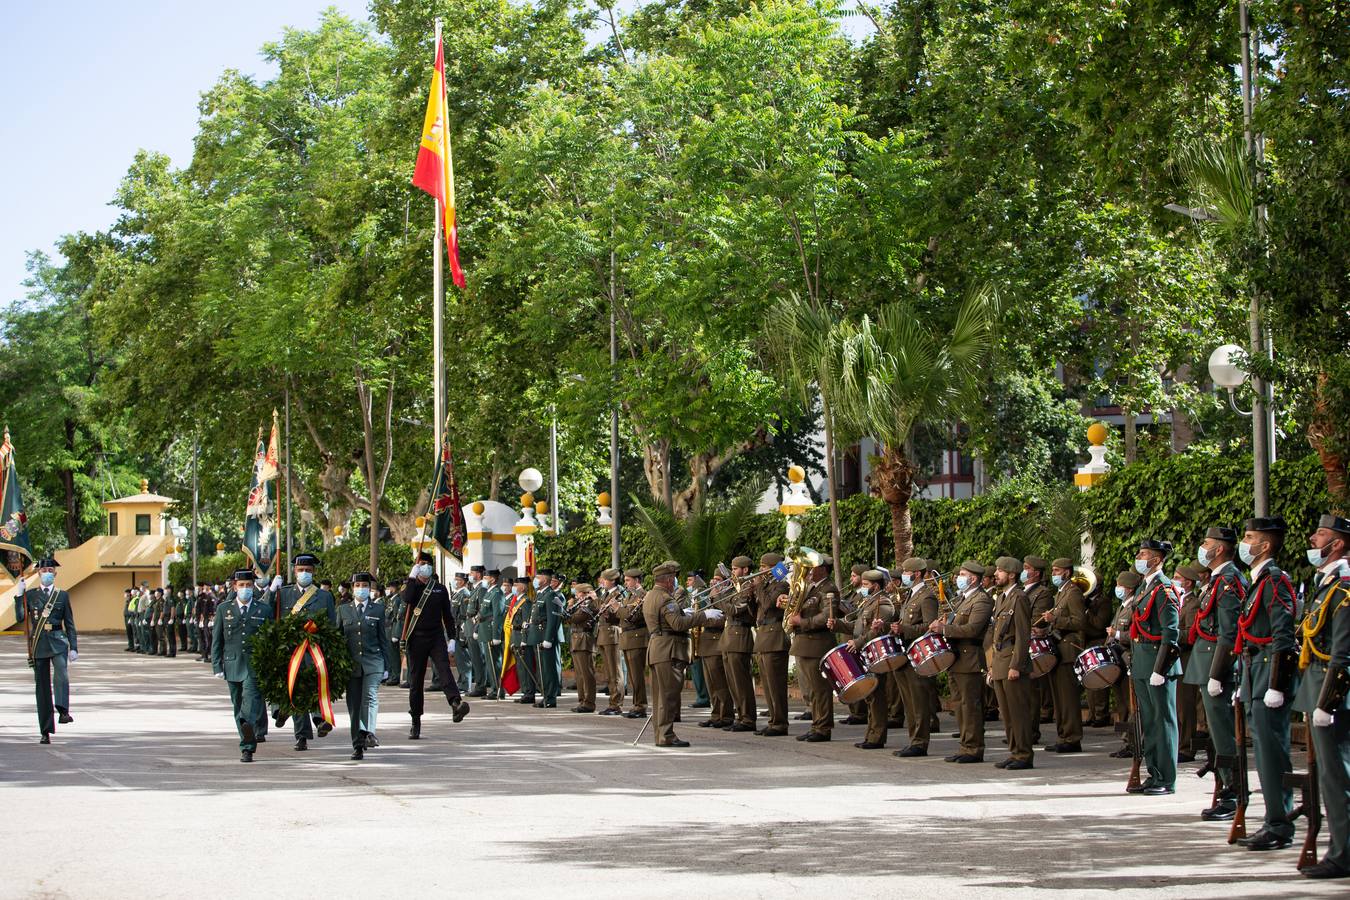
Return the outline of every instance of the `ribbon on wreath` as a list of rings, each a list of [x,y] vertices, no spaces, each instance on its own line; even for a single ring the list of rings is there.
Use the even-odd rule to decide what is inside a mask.
[[[322,718],[331,726],[335,724],[328,682],[328,672],[325,658],[318,644],[307,636],[293,653],[289,664],[287,684],[289,698],[293,700],[294,686],[301,666],[307,652],[313,662],[317,676],[317,687],[319,707]],[[304,623],[303,628],[307,634],[312,635],[319,629],[311,619]]]

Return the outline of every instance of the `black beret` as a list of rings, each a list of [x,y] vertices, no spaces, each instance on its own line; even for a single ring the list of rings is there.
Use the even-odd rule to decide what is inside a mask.
[[[1282,533],[1287,532],[1287,526],[1283,518],[1279,516],[1271,517],[1255,517],[1247,519],[1244,525],[1244,531]]]
[[[490,569],[492,570],[487,570],[486,574],[490,577],[497,577],[501,575],[501,571],[498,569]]]
[[[1208,529],[1205,536],[1207,539],[1211,539],[1232,544],[1237,542],[1238,538],[1236,531],[1232,528],[1224,526],[1215,526]]]
[[[473,565],[470,567],[470,571],[480,573],[486,573],[486,568],[482,565]]]
[[[1350,519],[1344,518],[1328,514],[1320,517],[1318,527],[1334,531],[1344,535],[1350,536]]]
[[[426,563],[430,564],[434,563],[434,557],[429,551],[420,551],[417,556],[416,561],[418,563]]]
[[[247,581],[254,581],[256,577],[254,572],[249,569],[241,569],[234,572],[231,580],[236,581],[246,580]]]
[[[370,572],[356,572],[351,577],[351,582],[354,583],[360,582],[365,583],[373,583],[374,579]]]
[[[1139,549],[1159,552],[1165,556],[1171,552],[1173,548],[1173,544],[1167,541],[1150,538],[1146,538],[1140,541]]]
[[[54,557],[49,556],[39,559],[36,565],[37,568],[55,568],[59,567],[59,564]]]
[[[316,567],[320,565],[320,560],[315,554],[305,552],[296,555],[293,561],[293,566],[307,565]]]

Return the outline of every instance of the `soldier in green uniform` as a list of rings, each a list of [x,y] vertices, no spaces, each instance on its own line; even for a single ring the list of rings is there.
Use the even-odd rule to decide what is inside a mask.
[[[647,653],[649,636],[642,610],[642,599],[646,595],[641,582],[644,572],[639,568],[629,568],[622,573],[627,594],[620,606],[620,628],[619,647],[623,654],[633,700],[630,710],[622,715],[630,719],[645,718],[647,714]]]
[[[468,653],[468,668],[471,672],[471,688],[468,697],[486,697],[491,687],[492,677],[488,669],[479,639],[478,628],[481,612],[489,589],[485,579],[485,566],[474,565],[470,567],[469,580],[470,595],[465,604],[463,619],[457,619],[462,631],[461,643]]]
[[[698,723],[698,727],[717,728],[729,728],[735,724],[734,707],[723,661],[722,640],[726,624],[725,613],[723,618],[698,627],[693,642],[692,651],[702,666],[710,701],[710,718]],[[708,605],[721,609],[719,601],[731,593],[731,584],[728,577],[720,573],[714,575]]]
[[[1050,682],[1056,721],[1057,743],[1045,748],[1048,752],[1080,753],[1083,728],[1080,685],[1073,671],[1073,663],[1086,646],[1087,608],[1082,589],[1073,579],[1073,567],[1070,558],[1057,558],[1051,564],[1052,585],[1056,588],[1052,606],[1033,619],[1033,633],[1039,635],[1052,634],[1057,636],[1057,665],[1043,680]]]
[[[1317,879],[1350,877],[1350,519],[1324,515],[1310,541],[1307,559],[1318,568],[1317,587],[1321,620],[1303,629],[1309,656],[1325,665],[1310,723],[1317,761],[1320,794],[1326,810],[1329,838],[1328,852],[1319,863],[1302,869],[1303,876]],[[1311,663],[1307,680],[1313,681]],[[1322,637],[1329,628],[1330,637]]]
[[[29,589],[21,577],[16,586],[15,607],[16,623],[24,624],[29,664],[34,670],[36,705],[42,744],[50,744],[50,734],[55,732],[54,710],[60,713],[60,723],[74,722],[69,713],[69,684],[66,667],[78,657],[77,643],[78,638],[68,593],[55,586],[57,562],[54,558],[43,558],[37,564],[39,586]]]
[[[1019,579],[1030,606],[1032,623],[1039,622],[1055,604],[1055,592],[1046,584],[1049,567],[1045,559],[1037,556],[1028,556],[1023,559],[1023,568],[1019,575]],[[1035,677],[1030,686],[1032,696],[1035,742],[1041,741],[1039,724],[1055,722],[1053,679],[1046,677]]]
[[[404,663],[400,649],[404,608],[403,595],[394,585],[386,585],[384,606],[386,619],[386,631],[390,647],[388,655],[391,665],[385,681],[386,684],[407,687],[407,681],[403,673]]]
[[[538,653],[542,685],[542,698],[536,705],[546,708],[556,708],[561,689],[560,643],[563,639],[563,617],[567,580],[561,572],[550,572],[546,593],[537,598],[533,612],[532,626],[538,627]]]
[[[296,582],[283,586],[280,575],[275,576],[262,601],[270,606],[278,603],[281,616],[304,616],[310,618],[326,617],[331,624],[337,625],[337,605],[332,593],[315,584],[315,571],[320,563],[318,556],[308,553],[296,554],[293,566]],[[311,715],[294,716],[293,729],[295,751],[307,751],[309,740],[315,736],[316,724],[318,737],[325,737],[333,728],[311,711]],[[280,729],[288,717],[277,708],[272,711],[274,724]],[[313,665],[306,659],[304,666]]]
[[[598,604],[593,586],[586,583],[573,584],[573,600],[565,612],[565,620],[570,629],[569,645],[571,649],[578,701],[578,705],[571,710],[575,713],[595,713],[596,695],[596,683],[594,659]]]
[[[1236,645],[1241,667],[1241,698],[1250,721],[1250,731],[1265,808],[1263,828],[1238,842],[1255,851],[1280,849],[1291,844],[1294,832],[1292,817],[1292,790],[1284,784],[1284,775],[1292,771],[1290,751],[1290,711],[1298,680],[1295,628],[1296,599],[1289,579],[1276,565],[1273,558],[1282,548],[1287,527],[1282,517],[1255,517],[1245,523],[1243,540],[1238,546],[1238,557],[1249,567],[1251,586],[1239,613]]]
[[[273,617],[273,609],[267,601],[254,599],[254,572],[244,569],[234,572],[234,596],[224,599],[217,608],[212,644],[212,666],[216,677],[227,681],[232,705],[232,714],[238,731],[241,762],[250,763],[256,750],[258,722],[266,715],[251,662],[252,638],[259,628]]]
[[[341,606],[338,611],[338,624],[346,637],[348,650],[353,666],[346,690],[346,699],[350,722],[353,760],[361,760],[375,730],[375,719],[378,709],[378,688],[390,665],[383,605],[371,597],[373,578],[368,572],[356,572],[351,578],[353,602]]]
[[[1146,538],[1139,545],[1134,570],[1144,578],[1137,592],[1130,627],[1132,654],[1130,670],[1141,722],[1143,760],[1148,770],[1148,778],[1132,791],[1151,796],[1175,793],[1177,757],[1176,680],[1181,674],[1179,658],[1179,600],[1175,588],[1163,570],[1163,563],[1173,547],[1169,542]]]
[[[535,584],[542,584],[542,578],[537,575],[532,578],[518,577],[515,583],[520,587],[516,592],[520,599],[511,620],[511,652],[516,661],[516,668],[521,694],[514,702],[534,706],[538,689],[537,671],[537,659],[534,647],[528,642],[535,599],[531,592]]]
[[[896,613],[891,594],[885,590],[885,575],[879,570],[864,570],[855,589],[856,606],[852,612],[853,636],[849,644],[856,654],[868,642],[893,627]],[[875,689],[863,700],[867,711],[867,729],[863,740],[854,744],[855,748],[867,750],[882,749],[886,746],[889,724],[890,693],[894,688],[892,679],[881,675],[877,680]]]
[[[1350,804],[1350,720],[1343,689],[1338,699],[1337,681],[1350,682],[1350,675],[1339,676],[1350,655],[1350,613],[1345,612],[1350,601],[1350,569],[1347,565],[1347,555],[1350,551],[1350,519],[1324,514],[1309,539],[1308,562],[1316,568],[1311,595],[1299,631],[1301,680],[1293,708],[1305,713],[1316,755],[1320,794],[1325,804],[1330,842],[1327,855],[1316,865],[1302,870],[1305,876],[1315,878],[1345,877],[1350,874],[1350,847],[1346,846],[1350,825],[1347,809]],[[1340,659],[1337,659],[1336,630],[1339,623],[1341,636]]]
[[[499,625],[504,605],[504,594],[499,583],[500,571],[495,569],[486,572],[482,585],[482,594],[472,623],[473,637],[484,676],[483,686],[485,698],[495,700],[501,698],[501,629]]]
[[[478,676],[472,669],[471,657],[466,638],[469,606],[472,595],[467,572],[454,572],[450,588],[451,610],[457,632],[446,636],[454,641],[454,649],[453,653],[456,682],[461,694],[468,695]],[[440,687],[433,682],[433,690]]]
[[[756,621],[754,645],[768,712],[768,720],[765,727],[755,732],[759,736],[786,736],[788,732],[787,678],[790,643],[784,629],[783,618],[789,588],[787,583],[767,577],[760,577],[754,584],[754,606]],[[778,553],[767,553],[760,557],[760,572],[766,572],[773,569],[783,559]]]

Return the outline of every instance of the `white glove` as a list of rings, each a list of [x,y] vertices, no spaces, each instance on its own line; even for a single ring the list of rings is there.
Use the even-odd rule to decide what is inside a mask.
[[[217,679],[222,679],[222,681],[225,677],[225,676],[223,672],[219,672],[214,674]]]
[[[693,613],[693,608],[686,608],[682,610],[682,614],[686,616],[691,616]]]
[[[1164,685],[1167,679],[1161,674],[1155,672],[1150,675],[1149,680],[1149,684],[1154,687],[1160,687]]]
[[[1333,723],[1333,718],[1332,714],[1318,708],[1313,711],[1313,724],[1317,727],[1330,727]]]
[[[17,595],[22,597],[26,592],[26,580],[22,577],[20,577],[17,583],[16,588]]]
[[[271,583],[269,589],[274,592],[278,590],[282,584],[282,579],[280,575],[275,575]]]
[[[448,650],[449,654],[455,654],[457,645],[455,640],[451,639],[448,643]]]
[[[1264,696],[1263,701],[1267,707],[1273,709],[1281,707],[1285,703],[1285,698],[1283,692],[1272,689],[1268,689]]]
[[[1222,683],[1218,680],[1212,678],[1208,680],[1206,689],[1208,694],[1212,697],[1219,697],[1223,690]]]
[[[501,639],[494,639],[490,642],[492,646],[501,646]]]
[[[75,649],[70,649],[68,656],[68,662],[73,663],[78,659],[78,653]]]
[[[385,669],[382,676],[382,680],[387,680],[389,676],[389,672]]]
[[[706,620],[711,621],[719,621],[723,619],[725,614],[719,609],[708,609],[704,611]]]
[[[543,641],[541,645],[544,649],[553,649],[553,644],[549,641]]]

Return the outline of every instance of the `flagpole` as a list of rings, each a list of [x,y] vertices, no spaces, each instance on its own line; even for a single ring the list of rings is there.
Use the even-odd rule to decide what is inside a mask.
[[[284,450],[286,487],[285,496],[286,505],[285,510],[286,556],[289,564],[293,565],[292,508],[290,442],[289,371],[287,372],[284,390]]]
[[[441,249],[443,224],[441,210],[441,203],[433,203],[435,210],[435,225],[433,239],[433,351],[434,365],[433,390],[433,418],[435,425],[433,452],[434,459],[439,463],[443,437],[443,424],[445,416],[445,401],[443,353],[443,310],[444,300],[443,265]],[[438,16],[435,20],[435,47],[440,48],[442,35],[442,20]],[[441,575],[440,554],[436,555],[436,570]],[[445,98],[445,86],[442,80],[442,103]],[[448,187],[442,184],[443,191]]]

